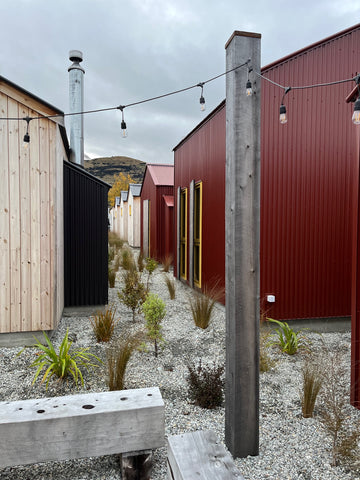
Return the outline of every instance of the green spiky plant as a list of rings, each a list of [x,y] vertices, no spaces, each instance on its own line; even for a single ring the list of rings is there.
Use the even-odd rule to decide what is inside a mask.
[[[71,351],[72,342],[68,338],[68,328],[62,341],[58,352],[57,353],[51,341],[45,331],[43,334],[47,345],[43,345],[36,337],[34,337],[37,342],[34,347],[41,351],[37,354],[38,358],[29,367],[37,367],[37,369],[32,384],[34,384],[42,371],[46,369],[41,381],[41,383],[46,382],[46,390],[50,380],[55,375],[59,380],[63,380],[71,376],[77,386],[80,379],[82,385],[84,385],[83,375],[79,367],[83,367],[86,369],[98,367],[102,361],[95,355],[89,352],[89,347]],[[95,359],[98,363],[92,363]]]
[[[275,330],[277,335],[277,339],[269,343],[271,344],[279,346],[282,352],[292,355],[296,354],[300,348],[308,349],[308,342],[302,330],[296,331],[291,328],[288,323],[269,318],[266,319],[270,322],[274,323],[279,326]]]

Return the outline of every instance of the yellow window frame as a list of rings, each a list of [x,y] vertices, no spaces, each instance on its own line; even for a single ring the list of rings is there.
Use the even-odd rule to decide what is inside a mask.
[[[201,288],[202,272],[202,204],[203,186],[201,181],[195,184],[194,189],[194,209],[193,250],[193,264],[194,284],[199,288]],[[198,270],[198,276],[196,273]]]

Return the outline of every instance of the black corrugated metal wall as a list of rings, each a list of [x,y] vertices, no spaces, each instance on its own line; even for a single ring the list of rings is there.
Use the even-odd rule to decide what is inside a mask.
[[[109,185],[89,174],[80,166],[64,161],[64,269],[65,307],[92,305],[105,305],[108,301],[108,227],[107,202]]]

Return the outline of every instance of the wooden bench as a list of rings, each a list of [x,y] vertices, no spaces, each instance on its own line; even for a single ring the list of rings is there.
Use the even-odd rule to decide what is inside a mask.
[[[245,480],[235,465],[231,456],[218,441],[213,431],[196,431],[192,432],[168,437],[168,461],[167,466],[168,480],[236,480]]]
[[[165,445],[164,404],[158,387],[149,388],[84,394],[9,402],[0,402],[0,467],[59,460],[65,460],[84,457],[123,453],[148,451]]]

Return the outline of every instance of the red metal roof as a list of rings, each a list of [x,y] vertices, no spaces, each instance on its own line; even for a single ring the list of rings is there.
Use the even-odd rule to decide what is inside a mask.
[[[169,207],[174,207],[174,196],[170,195],[163,195],[164,200],[166,205]]]
[[[154,184],[158,186],[160,185],[173,186],[174,184],[174,166],[169,164],[147,164],[147,169],[153,180]]]

